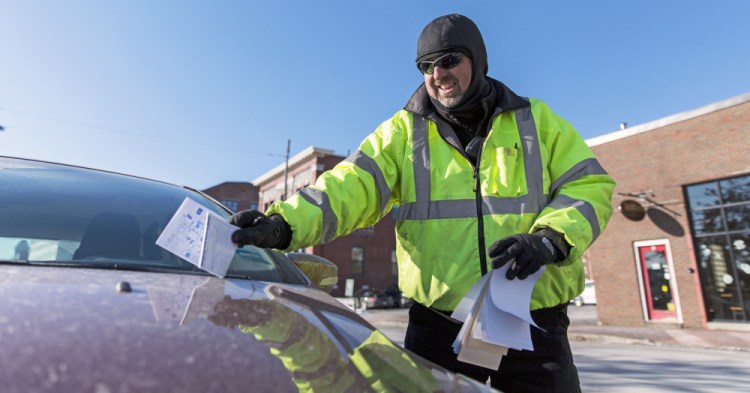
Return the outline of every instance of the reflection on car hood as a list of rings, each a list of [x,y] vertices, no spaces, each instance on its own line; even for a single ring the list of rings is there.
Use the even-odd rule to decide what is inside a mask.
[[[5,392],[57,391],[121,392],[174,391],[223,392],[246,391],[291,392],[311,388],[317,391],[484,391],[488,389],[463,377],[450,374],[393,344],[362,318],[325,293],[312,288],[201,276],[69,268],[18,266],[0,266],[0,341],[4,347],[0,354],[0,377]]]

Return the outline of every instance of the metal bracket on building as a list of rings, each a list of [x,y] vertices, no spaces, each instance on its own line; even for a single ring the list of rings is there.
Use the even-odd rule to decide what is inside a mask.
[[[638,198],[642,202],[647,202],[654,206],[656,206],[676,216],[681,216],[679,213],[666,207],[665,204],[670,202],[659,202],[650,198],[655,197],[655,195],[652,190],[644,190],[639,192],[617,193],[618,196],[625,196],[629,197]]]

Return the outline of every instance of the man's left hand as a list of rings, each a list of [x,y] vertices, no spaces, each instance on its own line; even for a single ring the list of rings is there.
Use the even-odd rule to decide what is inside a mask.
[[[555,263],[561,259],[562,255],[550,241],[546,239],[543,233],[538,232],[531,234],[517,234],[497,241],[489,247],[488,251],[490,256],[493,268],[497,269],[512,261],[514,262],[507,271],[506,278],[511,280],[517,277],[522,280],[539,270],[543,265]]]

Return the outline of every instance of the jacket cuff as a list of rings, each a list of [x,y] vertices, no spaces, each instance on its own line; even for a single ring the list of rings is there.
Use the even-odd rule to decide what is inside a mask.
[[[562,261],[567,258],[571,247],[565,240],[563,235],[549,228],[545,228],[537,232],[537,233],[548,239],[557,250],[562,257],[558,261]]]

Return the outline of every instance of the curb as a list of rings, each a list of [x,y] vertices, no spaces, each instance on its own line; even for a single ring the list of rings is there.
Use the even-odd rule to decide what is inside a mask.
[[[685,342],[670,340],[655,340],[651,338],[636,338],[617,335],[598,333],[591,333],[569,332],[569,341],[621,344],[628,345],[658,346],[669,347],[699,348],[704,349],[741,352],[750,352],[750,348],[739,346],[716,344],[693,344]]]
[[[654,341],[649,339],[639,339],[612,335],[596,334],[574,333],[569,333],[568,337],[569,341],[586,342],[594,342],[609,343],[631,345],[635,345],[654,346],[658,344]]]
[[[568,328],[568,338],[570,342],[609,343],[613,344],[651,346],[696,348],[750,353],[750,334],[744,333],[728,333],[720,334],[716,332],[694,332],[687,330],[676,331],[640,328],[625,328],[596,326],[592,323],[582,323]],[[354,310],[376,328],[401,329],[406,329],[408,325],[408,319],[406,314],[396,316],[378,313],[370,313],[366,311]],[[739,336],[733,338],[733,334]]]

